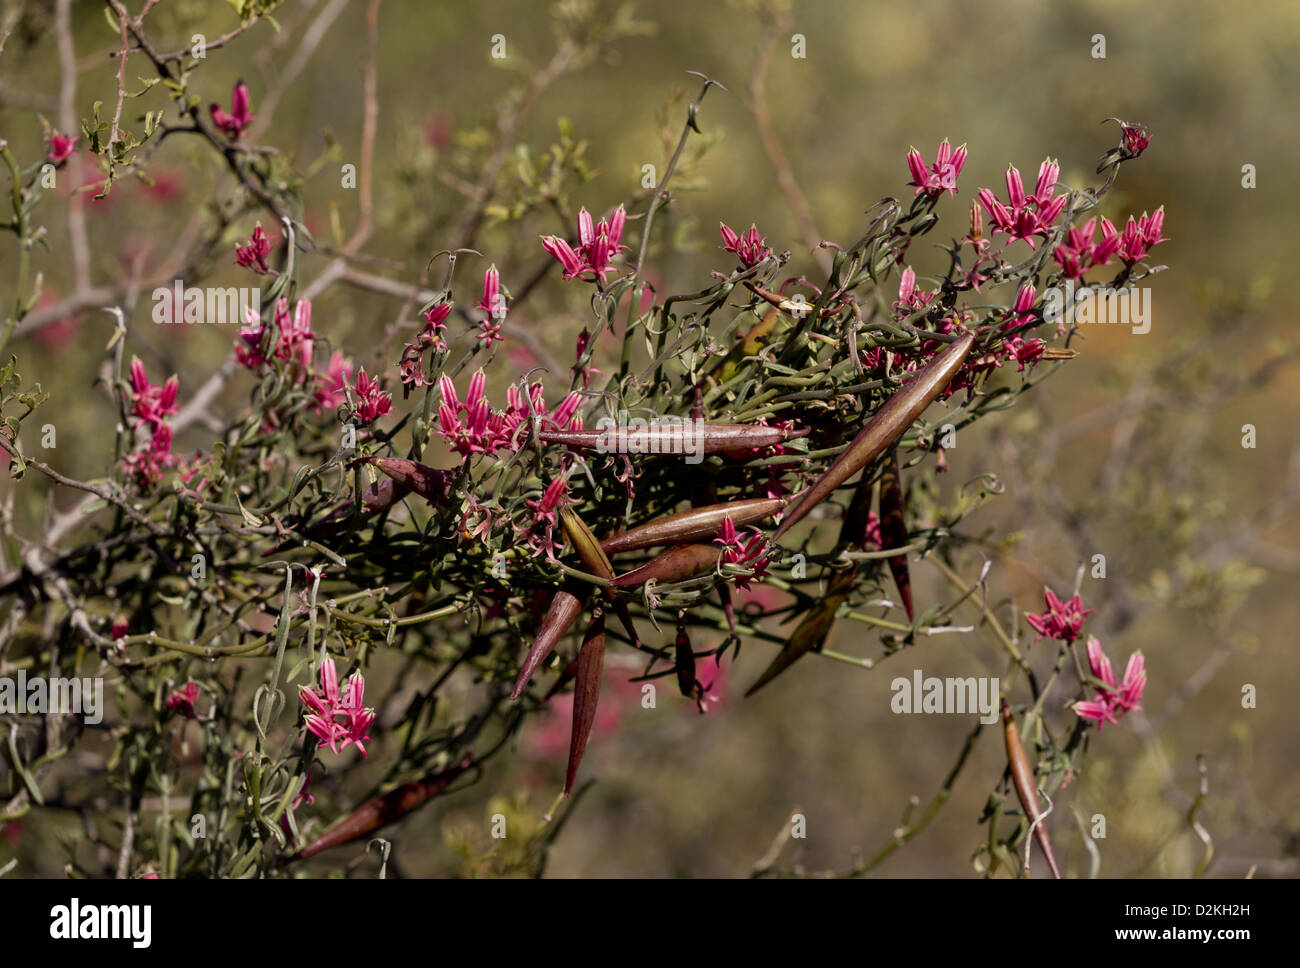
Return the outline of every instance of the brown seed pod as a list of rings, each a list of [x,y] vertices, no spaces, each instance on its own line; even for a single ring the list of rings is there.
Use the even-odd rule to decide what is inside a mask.
[[[691,435],[692,450],[697,446],[701,453],[726,453],[771,446],[805,434],[807,430],[793,430],[757,424],[735,424],[705,423],[700,425],[691,424],[684,432],[682,427],[670,424],[631,428],[586,429],[561,431],[541,431],[539,437],[545,443],[562,445],[585,450],[600,450],[608,452],[659,454],[678,454],[682,452],[686,435]]]
[[[652,579],[658,582],[670,582],[681,581],[714,570],[721,550],[712,544],[685,544],[671,548],[635,570],[616,577],[612,583],[614,587],[621,588],[637,587]]]
[[[887,448],[895,443],[913,422],[952,380],[968,355],[974,341],[974,335],[969,333],[950,344],[919,371],[883,405],[816,483],[806,490],[773,535],[773,541],[777,540],[852,475],[867,466]]]
[[[809,651],[822,649],[839,608],[847,599],[860,567],[855,565],[846,571],[836,573],[831,579],[825,596],[807,612],[785,645],[744,696],[749,697],[784,671]],[[865,479],[859,482],[841,525],[839,543],[840,547],[863,547],[866,543],[873,486]]]
[[[578,655],[570,746],[564,790],[564,796],[570,796],[579,766],[587,745],[595,719],[601,683],[605,650],[605,625],[603,613],[597,609],[588,628]]]
[[[587,570],[598,577],[609,581],[615,578],[614,569],[598,540],[570,505],[560,509],[561,524],[565,533]],[[629,611],[625,602],[606,595],[635,647],[639,640]]]
[[[327,849],[362,838],[407,814],[440,793],[472,764],[472,754],[467,752],[458,764],[418,780],[412,781],[364,803],[313,841],[280,859],[280,865],[307,858]]]
[[[450,495],[453,477],[450,473],[424,465],[408,459],[371,457],[366,460],[395,481],[434,504],[446,503]]]
[[[556,590],[556,594],[543,618],[537,634],[522,666],[511,694],[510,699],[518,699],[528,684],[536,670],[551,652],[558,641],[572,626],[581,613],[583,601],[579,596],[591,587],[576,581],[566,582],[565,587]]]
[[[692,542],[714,536],[725,518],[730,517],[737,528],[763,520],[779,512],[786,504],[783,498],[757,498],[732,501],[695,508],[658,518],[619,534],[608,537],[600,542],[600,546],[608,555],[643,548]]]
[[[901,473],[896,450],[891,448],[881,477],[879,502],[882,551],[906,545],[908,535],[904,512]],[[888,563],[910,622],[915,620],[911,593],[909,568],[906,554],[889,558]]]
[[[1022,743],[1009,705],[1004,698],[1001,704],[1005,743],[1009,768],[1017,794],[1026,815],[1034,829],[1034,834],[1056,879],[1062,878],[1054,856],[1045,822],[1041,822],[1042,814],[1038,801],[1038,790],[1034,770]]]

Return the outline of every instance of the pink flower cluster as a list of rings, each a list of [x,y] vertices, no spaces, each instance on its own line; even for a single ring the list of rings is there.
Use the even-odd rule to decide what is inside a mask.
[[[612,213],[608,222],[602,219],[597,225],[584,207],[579,213],[579,248],[575,251],[564,239],[554,236],[547,236],[542,239],[543,248],[561,263],[565,280],[580,278],[586,281],[603,281],[607,273],[616,271],[611,264],[612,259],[629,247],[620,243],[626,220],[625,209],[621,206]]]
[[[771,254],[770,248],[765,245],[765,240],[754,225],[745,233],[738,234],[724,223],[720,223],[720,231],[723,241],[722,249],[736,254],[742,265],[748,269],[760,263]]]
[[[907,183],[916,187],[914,195],[926,194],[929,199],[937,198],[945,189],[954,197],[957,193],[957,180],[967,158],[967,151],[964,144],[954,151],[946,138],[939,145],[935,164],[927,166],[920,152],[913,147],[908,151],[907,164],[913,180]]]
[[[154,385],[150,383],[143,363],[137,358],[132,361],[130,368],[131,400],[131,414],[134,427],[148,429],[149,439],[140,449],[124,456],[123,469],[133,477],[143,490],[158,483],[165,468],[175,463],[177,459],[172,452],[172,431],[166,422],[169,417],[177,412],[178,379],[173,375],[162,385]]]
[[[267,259],[272,250],[272,241],[266,234],[259,223],[255,227],[251,237],[244,245],[236,247],[236,264],[257,274],[264,275],[276,275],[275,271],[268,266]]]
[[[1167,240],[1162,235],[1164,217],[1164,209],[1162,207],[1149,217],[1145,212],[1137,221],[1130,215],[1120,239],[1118,254],[1125,263],[1131,266],[1142,260],[1153,246]]]
[[[264,351],[267,335],[267,325],[263,322],[259,313],[249,309],[247,316],[248,326],[240,332],[235,354],[238,362],[249,369],[257,369],[270,362],[273,357],[287,366],[296,360],[300,365],[299,380],[305,380],[310,372],[314,342],[311,315],[311,301],[299,300],[290,316],[288,298],[282,297],[277,300],[273,317],[276,330],[275,344]]]
[[[233,88],[231,100],[231,112],[227,113],[215,103],[210,105],[210,113],[214,124],[231,140],[238,140],[244,130],[252,121],[250,96],[248,86],[241,82]]]
[[[1059,174],[1059,165],[1049,158],[1041,164],[1034,193],[1026,195],[1019,170],[1010,165],[1006,175],[1008,203],[1003,205],[990,189],[981,189],[978,196],[993,225],[992,232],[1008,234],[1010,243],[1022,239],[1035,249],[1034,235],[1048,235],[1064,209],[1068,199],[1066,195],[1054,196],[1055,187]]]
[[[1073,227],[1068,230],[1065,241],[1056,247],[1052,256],[1067,278],[1080,279],[1088,269],[1108,265],[1120,246],[1120,235],[1111,222],[1104,218],[1088,220],[1082,227]],[[1102,235],[1100,241],[1096,240],[1096,232],[1099,224]]]
[[[731,517],[726,517],[723,521],[716,534],[714,541],[722,546],[722,563],[752,570],[752,575],[735,577],[735,585],[741,589],[749,589],[751,579],[760,581],[765,577],[769,563],[769,552],[767,539],[759,529],[751,528],[747,537],[740,538]]]
[[[438,415],[439,432],[450,447],[465,459],[475,454],[516,448],[518,430],[536,414],[549,430],[581,429],[582,421],[576,414],[582,395],[576,391],[569,393],[553,412],[548,412],[545,405],[542,384],[536,383],[529,386],[527,399],[514,384],[507,389],[507,408],[502,411],[493,411],[485,395],[486,376],[481,369],[470,378],[465,400],[461,402],[451,379],[444,374],[439,380],[441,399]]]
[[[1095,721],[1099,730],[1105,722],[1116,724],[1119,717],[1130,711],[1143,709],[1140,704],[1147,680],[1144,669],[1144,658],[1140,652],[1133,653],[1128,661],[1123,678],[1117,685],[1110,662],[1096,637],[1089,637],[1087,644],[1087,654],[1092,674],[1105,685],[1093,700],[1076,702],[1073,707],[1077,715],[1084,719]]]
[[[326,658],[320,668],[320,692],[304,686],[300,691],[299,700],[310,712],[305,719],[306,728],[336,755],[351,744],[355,744],[362,755],[367,755],[363,743],[371,740],[366,731],[375,719],[374,709],[364,708],[363,699],[365,679],[358,671],[347,680],[341,696],[334,660]]]
[[[1039,614],[1026,614],[1026,621],[1038,634],[1035,642],[1047,637],[1069,643],[1077,639],[1086,616],[1092,613],[1096,610],[1083,608],[1080,596],[1076,595],[1067,600],[1061,600],[1049,589],[1045,589],[1044,597],[1047,610]]]

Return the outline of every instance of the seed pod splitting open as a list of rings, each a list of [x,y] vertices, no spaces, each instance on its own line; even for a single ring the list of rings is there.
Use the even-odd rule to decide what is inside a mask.
[[[1038,790],[1034,770],[1022,743],[1009,705],[1004,698],[1001,706],[1004,729],[1004,736],[1009,768],[1016,791],[1025,813],[1034,830],[1035,837],[1044,853],[1051,871],[1056,879],[1062,878],[1054,856],[1045,822],[1041,822],[1042,814],[1038,801]]]
[[[952,380],[968,355],[974,342],[974,334],[968,333],[947,346],[887,401],[818,480],[806,490],[773,535],[773,541],[777,540],[852,475],[867,466],[887,448],[896,442],[913,422]]]
[[[758,498],[733,501],[694,508],[655,519],[619,534],[608,537],[600,542],[600,546],[608,555],[643,548],[692,542],[715,535],[724,519],[730,517],[737,528],[758,522],[779,512],[786,504],[783,498]]]

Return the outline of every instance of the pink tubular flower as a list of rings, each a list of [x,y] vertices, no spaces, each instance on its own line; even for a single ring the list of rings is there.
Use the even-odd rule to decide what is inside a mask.
[[[364,368],[361,368],[355,378],[355,391],[357,398],[357,414],[363,424],[369,424],[391,412],[392,398],[390,394],[381,390],[378,379],[368,378]]]
[[[897,298],[893,305],[896,312],[901,316],[906,316],[922,309],[934,298],[934,294],[927,294],[917,290],[915,273],[910,266],[905,268],[901,274]]]
[[[914,147],[909,150],[907,157],[907,164],[912,177],[910,184],[916,187],[914,195],[920,195],[923,191],[930,199],[937,198],[945,189],[954,197],[957,193],[957,180],[967,157],[967,151],[964,144],[954,152],[948,140],[944,139],[939,146],[935,163],[927,168],[922,156]]]
[[[536,553],[545,555],[548,560],[555,561],[558,547],[555,535],[555,530],[558,523],[557,515],[558,509],[571,502],[567,492],[567,481],[561,476],[554,479],[545,490],[540,500],[527,499],[526,503],[533,513],[533,519],[522,527],[516,525],[516,530],[532,549]]]
[[[191,679],[181,688],[168,696],[165,702],[165,708],[169,711],[191,719],[195,718],[195,704],[199,695],[199,686]]]
[[[152,385],[147,377],[144,364],[138,358],[134,358],[130,366],[130,380],[132,392],[132,411],[135,416],[155,429],[161,427],[166,418],[178,411],[176,402],[179,386],[177,376],[172,376],[162,386]]]
[[[1027,364],[1033,365],[1041,358],[1046,347],[1044,339],[1035,338],[1026,340],[1018,336],[1012,339],[1007,345],[1008,357],[1018,363],[1018,371],[1023,372]]]
[[[47,159],[57,167],[62,167],[74,153],[78,138],[52,131],[49,136],[47,150]]]
[[[264,275],[273,275],[277,274],[268,265],[266,261],[272,250],[272,242],[258,223],[255,227],[251,237],[244,246],[236,246],[236,264],[257,274]]]
[[[1093,676],[1102,682],[1103,686],[1094,700],[1076,702],[1072,708],[1081,718],[1096,721],[1099,730],[1105,722],[1116,724],[1119,717],[1130,711],[1143,709],[1140,704],[1147,680],[1144,669],[1144,658],[1140,652],[1133,653],[1129,658],[1123,679],[1117,684],[1109,661],[1096,637],[1089,637],[1087,644],[1089,665]]]
[[[316,373],[317,387],[314,392],[315,402],[315,410],[319,412],[336,409],[346,398],[345,387],[352,382],[353,367],[341,351],[334,351],[331,356],[325,373]]]
[[[760,236],[756,226],[752,225],[750,230],[739,235],[724,223],[720,223],[720,233],[723,239],[722,249],[736,254],[744,268],[751,268],[766,259],[772,252],[765,244],[765,239]]]
[[[584,207],[579,214],[579,246],[576,251],[563,239],[553,236],[542,237],[543,248],[561,263],[565,280],[580,278],[586,281],[603,281],[607,273],[616,271],[610,261],[629,246],[621,245],[621,237],[625,227],[626,215],[625,209],[621,206],[613,212],[608,221],[594,222],[589,212]]]
[[[1025,324],[1034,322],[1035,318],[1031,313],[1036,296],[1036,287],[1028,284],[1021,287],[1019,291],[1011,313],[1003,324],[1003,329],[1009,329]]]
[[[499,322],[504,319],[508,312],[506,301],[500,290],[500,282],[499,273],[494,265],[485,272],[483,283],[482,297],[476,307],[486,313],[490,319]]]
[[[359,671],[354,673],[346,683],[341,697],[334,660],[327,658],[322,662],[320,670],[320,692],[304,686],[300,691],[299,698],[303,706],[310,710],[305,719],[306,728],[336,755],[354,743],[363,756],[367,755],[363,743],[371,741],[366,731],[375,718],[374,710],[365,708],[363,702],[365,680]]]
[[[1096,610],[1083,608],[1080,596],[1076,595],[1068,600],[1061,600],[1049,589],[1045,589],[1044,594],[1047,611],[1040,614],[1026,614],[1026,621],[1038,634],[1035,642],[1047,637],[1070,643],[1077,639],[1083,623],[1088,614],[1092,614]]]
[[[738,534],[731,518],[725,517],[717,532],[713,542],[722,545],[721,561],[725,565],[732,565],[750,570],[752,574],[735,576],[735,583],[738,588],[748,589],[751,580],[762,580],[766,573],[769,563],[769,551],[767,539],[759,529],[750,529],[747,537],[741,538]]]
[[[209,109],[214,125],[233,141],[238,140],[245,128],[251,123],[253,116],[250,111],[250,103],[249,88],[242,82],[238,82],[233,89],[231,101],[232,107],[231,112],[227,113],[216,104],[211,104]]]

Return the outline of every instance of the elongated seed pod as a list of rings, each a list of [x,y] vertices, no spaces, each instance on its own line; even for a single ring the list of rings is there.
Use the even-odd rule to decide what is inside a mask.
[[[612,580],[615,576],[614,569],[600,542],[572,508],[564,505],[560,510],[560,518],[562,527],[566,536],[586,568],[591,573],[606,580]]]
[[[700,686],[696,677],[696,661],[685,624],[685,613],[679,613],[674,648],[674,664],[679,690],[684,697],[698,699],[700,694]]]
[[[468,751],[458,764],[418,780],[412,781],[366,802],[311,842],[280,859],[279,863],[283,864],[310,857],[327,849],[362,838],[407,814],[440,793],[472,764],[472,754]]]
[[[1039,822],[1042,816],[1038,801],[1038,791],[1034,770],[1022,743],[1009,705],[1004,698],[1001,706],[1007,757],[1013,783],[1025,814],[1033,827],[1035,837],[1044,853],[1051,871],[1057,880],[1061,877],[1054,855],[1045,823]]]
[[[563,530],[588,571],[606,580],[613,580],[615,576],[613,567],[594,534],[570,506],[561,507],[560,516]],[[634,647],[638,644],[639,639],[626,603],[611,596],[607,597],[628,634]]]
[[[605,647],[605,628],[603,612],[597,609],[587,630],[579,653],[576,677],[570,746],[564,790],[564,797],[570,796],[579,766],[587,745],[595,719],[601,684]]]
[[[900,468],[896,450],[891,447],[880,482],[880,527],[883,550],[906,545],[908,536],[904,512]],[[888,563],[910,622],[915,620],[911,592],[909,567],[906,554],[888,558]]]
[[[585,590],[581,583],[574,581],[558,590],[542,620],[539,630],[522,666],[511,694],[510,699],[518,699],[528,684],[536,670],[551,652],[558,641],[576,621],[582,610],[582,600],[578,595]]]
[[[823,646],[833,624],[837,611],[846,600],[853,583],[857,568],[835,575],[826,594],[805,615],[787,642],[758,679],[744,694],[747,699],[779,675],[804,655]]]
[[[854,564],[849,570],[837,573],[831,578],[826,594],[807,612],[786,643],[759,678],[744,695],[748,697],[770,682],[808,652],[821,649],[825,642],[833,625],[838,609],[847,599],[860,568]],[[842,521],[839,538],[839,547],[864,547],[867,537],[873,488],[867,480],[861,480],[856,487],[851,501]]]
[[[721,550],[712,544],[687,544],[676,546],[662,553],[640,567],[615,578],[611,585],[618,588],[625,588],[639,586],[652,579],[661,582],[681,581],[714,570]]]
[[[619,534],[604,538],[599,545],[607,554],[614,554],[635,549],[692,542],[713,537],[725,518],[730,517],[737,528],[758,522],[779,512],[787,502],[782,498],[756,498],[721,503],[695,508],[658,518]]]
[[[608,452],[660,454],[704,453],[742,452],[748,449],[766,447],[806,434],[807,430],[794,430],[757,424],[734,424],[704,423],[698,426],[692,422],[684,425],[669,424],[632,428],[614,427],[559,431],[542,431],[539,435],[543,443],[563,445],[580,449]]]
[[[967,334],[952,343],[937,355],[885,403],[821,477],[805,491],[773,535],[772,540],[777,540],[847,479],[868,465],[886,449],[897,441],[912,423],[942,391],[957,373],[973,345],[974,334]]]
[[[434,504],[441,504],[446,502],[450,496],[453,477],[450,473],[407,459],[370,457],[367,461],[392,479]]]

